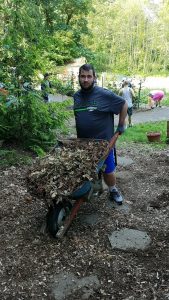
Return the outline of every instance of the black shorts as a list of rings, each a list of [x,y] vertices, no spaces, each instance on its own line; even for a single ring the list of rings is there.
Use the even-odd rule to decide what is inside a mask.
[[[127,112],[128,116],[132,116],[133,112],[133,107],[129,107],[131,108],[128,108]]]

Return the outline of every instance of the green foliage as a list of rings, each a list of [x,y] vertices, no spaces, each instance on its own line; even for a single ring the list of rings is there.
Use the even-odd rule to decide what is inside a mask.
[[[18,166],[21,165],[30,164],[31,162],[31,157],[28,157],[30,156],[24,154],[20,154],[18,151],[14,150],[12,150],[0,149],[0,167]]]
[[[43,72],[47,69],[54,69],[56,65],[62,65],[67,62],[78,56],[83,52],[84,46],[81,41],[82,35],[86,35],[88,33],[87,22],[85,17],[91,9],[91,2],[88,0],[54,0],[44,1],[31,0],[31,2],[27,0],[20,1],[18,0],[13,0],[5,1],[0,0],[0,16],[1,20],[0,29],[1,38],[0,43],[0,61],[1,65],[0,76],[0,81],[11,81],[17,88],[20,81],[24,81],[28,78],[34,78],[35,75],[39,70]]]
[[[92,44],[90,35],[85,41],[89,46],[90,50],[94,52],[94,57],[90,60],[95,66],[98,71],[110,71],[115,73],[130,74],[134,73],[135,74],[168,74],[169,59],[168,55],[169,43],[169,31],[168,26],[169,20],[168,15],[169,5],[168,1],[162,1],[132,0],[134,1],[127,0],[111,1],[93,0],[94,7],[95,11],[91,12],[88,18],[90,28],[92,32]]]
[[[129,142],[151,144],[153,147],[156,146],[166,147],[166,139],[167,123],[166,121],[163,121],[159,122],[150,122],[139,124],[137,126],[137,124],[132,127],[126,129],[125,133],[119,138],[119,142]],[[147,133],[149,132],[160,132],[161,134],[161,142],[159,143],[150,143],[147,138]]]
[[[36,145],[32,146],[30,146],[30,149],[35,153],[37,153],[35,154],[39,157],[42,157],[46,155],[46,153],[40,146]]]
[[[64,82],[58,79],[56,79],[52,81],[52,84],[55,89],[56,89],[57,93],[59,93],[63,95],[72,96],[73,96],[74,92],[75,92],[74,90],[74,86],[72,81],[71,80]]]
[[[114,80],[113,82],[109,83],[111,82],[108,83],[107,88],[117,94],[119,93],[119,88]]]
[[[65,108],[69,105],[69,101],[62,103],[44,103],[39,94],[36,92],[31,91],[31,92],[22,93],[17,100],[17,104],[13,104],[9,106],[6,106],[5,99],[1,99],[0,114],[0,121],[1,125],[0,130],[0,139],[7,140],[13,140],[17,141],[22,144],[26,147],[33,147],[38,146],[44,150],[48,149],[50,145],[54,143],[56,138],[56,131],[62,130],[64,127],[64,123],[72,113]]]
[[[2,21],[0,27],[1,34],[1,38],[0,49],[1,55],[0,59],[3,72],[3,76],[6,82],[8,79],[16,85],[17,85],[16,79],[21,78],[32,76],[34,73],[34,69],[39,68],[41,59],[41,47],[39,41],[42,35],[43,29],[41,25],[41,21],[40,12],[37,5],[35,1],[32,1],[31,5],[28,5],[28,1],[21,1],[15,0],[13,1],[3,2],[3,5],[0,1],[0,8],[4,7],[0,12],[1,19]],[[37,36],[39,36],[38,41]]]

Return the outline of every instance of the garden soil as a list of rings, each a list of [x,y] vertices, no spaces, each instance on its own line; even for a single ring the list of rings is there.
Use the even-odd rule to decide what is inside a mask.
[[[62,299],[67,300],[99,299],[104,300],[114,299],[119,300],[165,300],[169,299],[169,177],[169,148],[161,151],[149,145],[123,144],[123,148],[117,143],[118,156],[132,159],[133,163],[128,165],[118,165],[117,170],[118,186],[125,198],[124,204],[120,207],[115,207],[109,203],[107,189],[103,192],[101,196],[83,204],[76,218],[73,222],[66,236],[61,241],[52,237],[48,232],[42,233],[41,229],[48,209],[43,198],[37,198],[29,193],[26,177],[29,167],[12,167],[5,169],[1,169],[0,181],[0,296],[2,300],[12,299],[35,300],[41,299],[56,300]],[[145,250],[131,248],[127,250],[114,249],[110,243],[109,237],[113,232],[126,228],[146,232],[152,241]],[[89,214],[97,215],[97,222],[89,223],[82,222],[82,217]],[[69,282],[65,281],[69,276]]]

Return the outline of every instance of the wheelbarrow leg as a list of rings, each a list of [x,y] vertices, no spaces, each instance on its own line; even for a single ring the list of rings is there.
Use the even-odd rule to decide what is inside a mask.
[[[73,206],[70,213],[66,218],[63,226],[61,226],[56,235],[56,237],[61,239],[64,236],[68,230],[71,224],[71,223],[75,217],[83,202],[86,201],[85,197],[83,198],[81,198],[77,200],[76,201]]]

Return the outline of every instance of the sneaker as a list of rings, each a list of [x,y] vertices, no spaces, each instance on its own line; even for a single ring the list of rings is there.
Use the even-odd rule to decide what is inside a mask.
[[[113,189],[110,193],[109,199],[111,200],[109,201],[114,201],[115,202],[119,205],[122,205],[123,199],[122,195],[121,195],[117,189]]]

